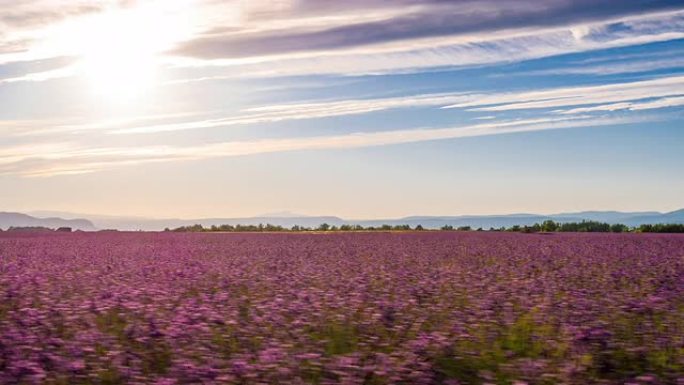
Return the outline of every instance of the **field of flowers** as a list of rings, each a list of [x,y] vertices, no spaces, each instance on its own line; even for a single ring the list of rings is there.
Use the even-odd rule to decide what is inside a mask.
[[[282,383],[305,384],[684,384],[684,236],[651,234],[527,234],[464,232],[411,232],[403,233],[268,234],[115,233],[33,234],[0,233],[0,384],[99,384]]]

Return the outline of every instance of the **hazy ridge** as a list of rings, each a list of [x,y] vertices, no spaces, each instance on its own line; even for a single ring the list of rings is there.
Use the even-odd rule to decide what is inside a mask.
[[[103,229],[158,231],[169,228],[199,224],[208,227],[213,225],[232,224],[255,225],[268,223],[286,227],[297,225],[308,227],[315,227],[323,223],[338,226],[344,224],[357,224],[365,226],[378,226],[383,224],[396,225],[408,224],[413,227],[419,224],[426,228],[438,228],[446,225],[455,226],[470,226],[474,228],[484,228],[521,225],[530,225],[550,219],[559,222],[579,222],[583,220],[591,220],[609,223],[620,223],[630,226],[637,226],[643,224],[668,223],[684,224],[684,209],[663,213],[653,211],[647,212],[589,211],[570,213],[561,213],[548,215],[532,214],[437,216],[413,216],[390,219],[358,220],[341,218],[336,216],[305,216],[292,213],[288,216],[281,215],[234,218],[162,219],[139,217],[88,215],[64,212],[42,211],[31,212],[31,215],[20,213],[0,212],[0,228],[5,229],[11,226],[41,226],[53,228],[66,226],[78,230],[89,231]]]

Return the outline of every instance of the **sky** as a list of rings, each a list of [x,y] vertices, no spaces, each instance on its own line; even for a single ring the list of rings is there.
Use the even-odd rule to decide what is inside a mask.
[[[334,215],[357,219],[428,215],[551,213],[587,210],[670,211],[684,206],[684,2],[662,0],[421,0],[225,0],[106,1],[0,0],[0,211],[56,210],[80,213],[184,218],[249,216],[285,211],[308,215]]]

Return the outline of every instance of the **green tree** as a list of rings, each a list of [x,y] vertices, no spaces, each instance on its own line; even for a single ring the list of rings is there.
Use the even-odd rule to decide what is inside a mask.
[[[623,224],[612,224],[610,227],[610,231],[614,233],[630,232],[629,231],[629,227]]]
[[[558,224],[557,224],[552,220],[545,220],[541,225],[541,231],[548,232],[554,232],[558,230]]]

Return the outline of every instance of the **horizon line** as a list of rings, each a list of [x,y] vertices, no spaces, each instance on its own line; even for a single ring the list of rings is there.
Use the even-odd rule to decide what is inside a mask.
[[[612,213],[635,214],[658,214],[663,215],[684,210],[684,204],[678,208],[667,210],[631,210],[609,209],[594,209],[566,210],[551,212],[528,212],[518,211],[514,212],[453,214],[411,214],[398,216],[348,217],[341,215],[327,215],[296,213],[292,215],[272,215],[267,214],[245,215],[220,215],[174,216],[164,217],[123,214],[107,214],[74,212],[62,210],[0,210],[0,213],[9,213],[29,215],[37,218],[46,219],[59,215],[71,216],[75,219],[89,219],[86,217],[106,217],[151,220],[196,220],[274,218],[286,219],[291,218],[336,218],[349,221],[397,220],[419,217],[441,218],[446,217],[481,217],[514,216],[528,215],[533,216],[542,216],[565,215],[587,213]],[[52,213],[47,216],[40,213]]]

